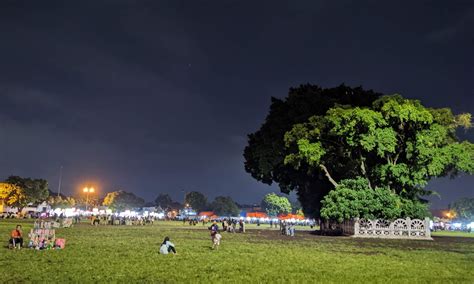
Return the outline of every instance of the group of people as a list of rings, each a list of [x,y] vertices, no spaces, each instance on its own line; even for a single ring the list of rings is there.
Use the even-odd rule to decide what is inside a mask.
[[[241,219],[237,221],[237,219],[225,219],[223,220],[222,221],[222,227],[223,231],[231,232],[232,233],[236,233],[237,229],[236,231],[237,223],[239,226],[239,230],[237,230],[241,233],[245,233],[245,222]]]
[[[282,235],[291,236],[295,236],[295,228],[296,224],[291,222],[282,221],[281,223],[280,221],[280,227],[281,233]]]
[[[151,216],[144,217],[140,216],[132,217],[122,217],[111,214],[109,215],[92,215],[90,218],[91,225],[132,225],[143,226],[148,224],[153,225],[155,220],[155,218]]]
[[[29,237],[28,248],[39,250],[58,249],[64,248],[65,240],[60,238],[56,238],[55,230],[51,228],[51,223],[42,221],[37,223],[35,220],[34,227],[30,230]],[[9,243],[9,248],[14,249],[20,249],[24,247],[24,243],[22,227],[21,225],[17,225],[15,229],[11,231]]]

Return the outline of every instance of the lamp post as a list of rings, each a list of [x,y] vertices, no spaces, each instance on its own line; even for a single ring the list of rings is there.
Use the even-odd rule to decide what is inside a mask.
[[[89,195],[90,193],[94,193],[95,191],[96,190],[92,187],[85,187],[83,190],[83,191],[86,195],[86,211],[87,211],[89,200]]]

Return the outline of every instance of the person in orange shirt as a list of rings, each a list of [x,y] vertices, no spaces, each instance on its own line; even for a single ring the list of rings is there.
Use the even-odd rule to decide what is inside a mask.
[[[18,244],[20,248],[23,246],[23,237],[21,227],[21,225],[17,225],[15,231],[14,229],[11,233],[10,245],[12,245],[15,249]]]

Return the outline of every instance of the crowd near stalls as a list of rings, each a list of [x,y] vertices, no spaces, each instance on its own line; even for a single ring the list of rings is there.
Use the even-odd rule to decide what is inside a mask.
[[[56,209],[50,212],[50,216],[54,219],[59,221],[62,220],[72,220],[72,223],[79,223],[87,220],[92,225],[143,225],[152,224],[157,220],[165,218],[165,213],[145,210],[139,210],[135,211],[131,210],[126,210],[119,212],[113,212],[112,210],[104,208],[105,209],[94,208],[91,210],[84,210],[73,208],[68,208],[66,209]]]
[[[467,232],[474,233],[474,219],[464,216],[466,218],[463,218],[457,215],[456,211],[449,209],[433,209],[429,211],[431,211],[432,217],[430,223],[430,229],[433,231],[452,231]],[[471,216],[474,216],[472,213]]]
[[[454,220],[440,219],[435,217],[431,222],[430,220],[430,229],[433,231],[454,231],[467,232],[474,233],[474,222],[466,222],[468,221],[463,222],[458,220]]]
[[[243,233],[246,229],[246,225],[253,224],[257,226],[257,227],[263,225],[280,230],[283,235],[295,236],[296,226],[307,226],[311,229],[314,229],[316,223],[314,219],[307,219],[300,215],[288,214],[283,214],[276,217],[269,217],[265,212],[250,212],[245,214],[245,216],[233,217],[226,217],[218,216],[211,211],[204,211],[206,212],[201,212],[195,216],[186,216],[182,218],[184,224],[188,224],[195,227],[200,222],[204,227],[205,226],[214,221],[220,226],[220,230],[233,233],[239,232]]]

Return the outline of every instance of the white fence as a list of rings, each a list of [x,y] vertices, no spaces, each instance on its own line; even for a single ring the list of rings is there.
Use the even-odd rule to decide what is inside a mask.
[[[354,237],[379,238],[389,238],[412,239],[431,239],[431,233],[429,225],[429,221],[428,217],[423,220],[406,218],[407,219],[397,219],[392,222],[386,220],[378,219],[375,220],[359,219],[354,220]]]
[[[391,221],[380,219],[372,220],[355,218],[354,220],[347,220],[340,224],[328,223],[326,222],[322,224],[321,229],[324,234],[328,234],[331,232],[339,232],[345,235],[352,235],[353,237],[368,238],[381,238],[404,239],[418,239],[431,240],[431,233],[429,225],[429,218],[425,218],[424,220],[418,219],[412,219],[408,218],[404,219],[398,219]]]

